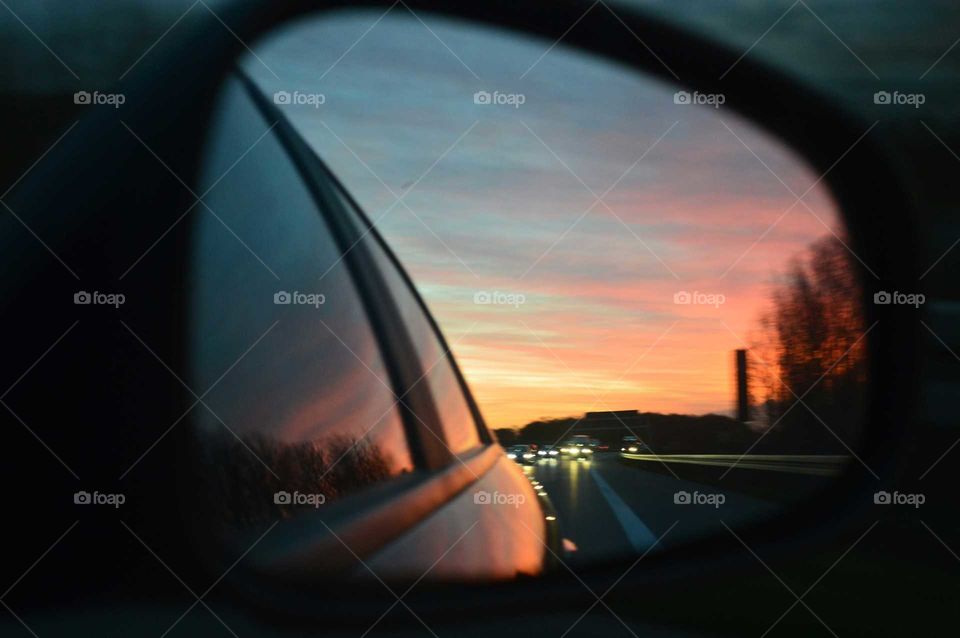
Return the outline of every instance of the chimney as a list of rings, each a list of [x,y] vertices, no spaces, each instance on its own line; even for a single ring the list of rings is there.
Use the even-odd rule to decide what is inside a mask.
[[[749,419],[749,409],[748,388],[746,358],[746,349],[737,349],[735,352],[737,384],[737,420],[741,422],[747,422]]]

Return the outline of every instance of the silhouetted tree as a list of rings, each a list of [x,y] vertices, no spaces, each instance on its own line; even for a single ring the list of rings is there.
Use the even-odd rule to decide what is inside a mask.
[[[220,524],[236,528],[258,527],[281,518],[290,518],[300,510],[309,510],[311,506],[278,503],[274,495],[281,491],[322,496],[325,503],[335,501],[345,495],[385,480],[391,476],[391,458],[379,447],[367,440],[334,434],[314,441],[287,443],[261,433],[238,438],[225,431],[214,430],[199,439],[200,481],[197,486],[201,505],[211,519]]]
[[[764,439],[759,451],[770,447],[785,452],[846,452],[845,446],[853,446],[861,424],[866,371],[864,327],[861,309],[862,294],[848,251],[838,238],[830,236],[814,242],[806,256],[793,262],[786,282],[773,293],[771,308],[759,317],[757,331],[752,340],[750,360],[754,404],[759,407],[759,419],[763,428],[776,427]]]

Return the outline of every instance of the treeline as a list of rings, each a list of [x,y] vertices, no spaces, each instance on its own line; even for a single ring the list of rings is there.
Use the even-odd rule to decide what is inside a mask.
[[[391,458],[379,447],[367,440],[335,435],[312,441],[286,443],[265,435],[255,435],[238,438],[222,430],[215,430],[200,437],[194,450],[201,480],[194,487],[198,505],[211,524],[239,528],[259,528],[279,519],[291,518],[301,511],[310,511],[311,505],[278,502],[277,494],[282,491],[317,496],[326,504],[366,487],[386,480],[391,474]]]
[[[500,443],[505,446],[522,443],[543,445],[560,444],[576,435],[588,435],[618,451],[624,436],[636,436],[649,445],[654,452],[660,454],[699,453],[740,453],[746,450],[756,438],[756,433],[747,426],[727,416],[714,414],[698,415],[666,414],[651,412],[640,412],[632,418],[606,419],[600,424],[583,417],[572,417],[537,420],[517,429],[509,428],[496,429],[495,433]]]

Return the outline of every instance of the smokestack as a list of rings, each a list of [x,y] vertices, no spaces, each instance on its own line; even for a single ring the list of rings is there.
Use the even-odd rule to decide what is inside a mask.
[[[738,349],[735,351],[737,386],[737,420],[741,422],[747,422],[749,419],[749,409],[748,388],[746,358],[746,349]]]

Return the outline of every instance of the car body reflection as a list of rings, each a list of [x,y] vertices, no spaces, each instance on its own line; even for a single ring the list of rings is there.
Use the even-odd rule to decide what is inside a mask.
[[[365,440],[335,435],[309,442],[285,443],[265,435],[236,438],[225,431],[204,438],[199,457],[206,480],[202,495],[207,510],[215,520],[230,528],[241,529],[260,527],[278,520],[291,518],[300,513],[339,499],[390,477],[392,464],[388,454],[381,448]]]

